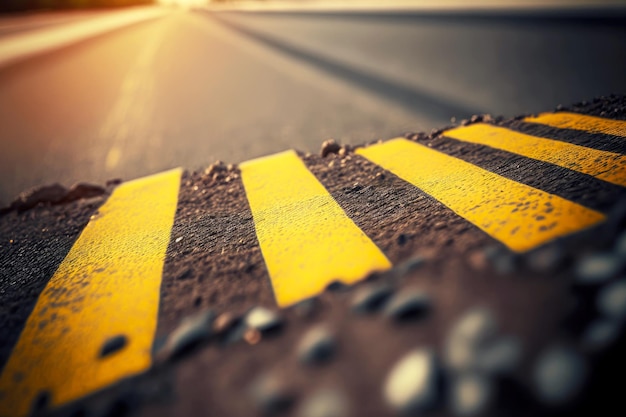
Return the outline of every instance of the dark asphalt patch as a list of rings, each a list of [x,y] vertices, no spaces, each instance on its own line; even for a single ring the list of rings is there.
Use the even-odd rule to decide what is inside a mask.
[[[210,306],[219,310],[228,308],[240,313],[257,303],[274,304],[273,294],[257,240],[252,217],[238,171],[218,164],[202,173],[185,173],[181,181],[178,206],[164,267],[158,325],[157,338],[172,330],[183,317]]]

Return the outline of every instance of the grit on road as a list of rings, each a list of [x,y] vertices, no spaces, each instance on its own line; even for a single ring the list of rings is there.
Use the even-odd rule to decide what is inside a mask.
[[[15,195],[28,187],[56,182],[68,185],[81,180],[101,183],[112,178],[131,179],[178,166],[201,168],[218,159],[234,163],[291,148],[317,152],[320,141],[331,136],[346,144],[396,136],[406,131],[425,131],[479,112],[511,115],[536,112],[602,94],[626,92],[626,58],[620,53],[626,41],[626,28],[615,23],[514,19],[431,18],[288,13],[216,13],[178,10],[157,19],[131,26],[0,69],[0,203],[5,206]]]

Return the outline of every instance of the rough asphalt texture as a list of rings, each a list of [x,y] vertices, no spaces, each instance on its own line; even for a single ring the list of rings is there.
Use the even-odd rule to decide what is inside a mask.
[[[344,209],[397,266],[387,273],[373,275],[351,288],[335,283],[318,297],[282,311],[277,311],[237,167],[216,163],[202,172],[186,173],[182,179],[179,203],[164,268],[161,305],[155,348],[155,366],[148,374],[126,381],[50,415],[176,415],[239,416],[262,415],[316,416],[377,416],[430,411],[435,415],[542,415],[619,413],[623,408],[620,385],[613,382],[625,371],[623,325],[626,312],[625,268],[626,250],[626,190],[582,175],[500,151],[454,141],[439,132],[406,136],[495,172],[600,210],[610,216],[606,224],[562,239],[520,256],[512,253],[429,196],[351,152],[347,146],[325,156],[302,154],[303,160]],[[0,216],[0,279],[0,365],[4,363],[37,296],[104,196],[54,205],[42,204],[21,213],[14,209]],[[609,97],[573,106],[568,110],[626,120],[626,97]],[[571,131],[563,140],[624,153],[623,139]],[[487,119],[524,132],[551,137],[551,129],[534,127],[517,120]],[[255,310],[254,319],[247,312],[260,305],[277,314]]]

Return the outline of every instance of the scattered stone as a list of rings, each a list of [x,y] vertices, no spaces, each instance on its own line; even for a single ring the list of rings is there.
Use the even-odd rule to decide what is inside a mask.
[[[299,317],[306,319],[312,318],[314,315],[319,301],[314,297],[299,302],[292,307],[295,314]]]
[[[213,323],[213,330],[217,335],[221,335],[229,331],[241,321],[241,319],[233,314],[229,312],[224,312],[215,319]]]
[[[261,333],[258,329],[248,328],[244,333],[243,338],[248,344],[253,345],[257,344],[261,341],[262,337]]]
[[[431,298],[425,293],[419,290],[404,290],[399,292],[389,300],[384,309],[384,315],[397,321],[402,321],[421,318],[428,314],[431,308]]]
[[[522,349],[519,341],[510,337],[501,337],[483,347],[477,355],[477,361],[478,369],[489,375],[499,375],[510,374],[516,370],[521,360],[522,354]]]
[[[452,384],[450,396],[451,408],[456,415],[463,416],[471,416],[482,415],[486,412],[492,401],[493,395],[493,382],[487,377],[479,373],[470,373],[457,376]]]
[[[626,232],[623,232],[616,240],[614,247],[614,254],[623,258],[626,257]]]
[[[526,262],[530,269],[536,272],[553,272],[564,262],[565,252],[561,246],[556,244],[553,244],[546,247],[541,248],[527,255]]]
[[[128,339],[126,335],[117,335],[106,340],[102,346],[98,357],[103,358],[112,354],[124,348],[128,342]]]
[[[106,189],[98,185],[86,183],[77,183],[71,187],[63,199],[63,201],[69,202],[81,199],[86,199],[101,196],[106,193]]]
[[[577,282],[583,284],[599,284],[607,281],[617,275],[622,267],[622,263],[617,255],[604,253],[606,254],[597,254],[586,256],[576,265],[575,270],[577,278]]]
[[[334,139],[330,139],[323,142],[321,148],[321,157],[325,157],[330,154],[337,154],[341,148],[341,147]]]
[[[386,379],[384,387],[384,396],[386,401],[392,408],[401,413],[412,413],[426,410],[434,406],[439,397],[438,381],[439,377],[439,370],[434,352],[428,349],[417,349],[408,353],[395,364]]]
[[[608,285],[601,289],[598,294],[597,305],[598,310],[607,317],[620,321],[626,318],[626,279],[621,279],[618,281]]]
[[[299,417],[344,417],[349,415],[349,404],[345,394],[337,389],[324,388],[316,391],[307,398],[299,409],[296,415]]]
[[[251,397],[257,408],[262,413],[268,415],[274,415],[287,410],[293,403],[294,399],[294,395],[286,381],[275,374],[266,374],[256,379],[250,390]]]
[[[394,275],[398,277],[403,277],[420,267],[425,263],[426,259],[423,257],[418,255],[410,258],[396,266],[393,270]]]
[[[178,327],[168,335],[167,339],[162,349],[157,353],[157,357],[161,360],[174,359],[180,357],[189,352],[199,344],[204,341],[208,340],[212,335],[212,324],[216,314],[211,310],[206,311],[184,318]]]
[[[593,353],[603,351],[612,345],[618,338],[620,334],[620,324],[612,320],[600,319],[591,323],[584,333],[581,340],[581,346],[586,350]]]
[[[459,371],[477,367],[476,359],[478,350],[494,339],[497,332],[497,325],[494,317],[489,311],[481,308],[475,308],[464,314],[455,324],[449,332],[445,347],[445,362],[451,369]]]
[[[19,212],[23,212],[32,208],[39,204],[54,204],[58,203],[66,196],[67,192],[66,188],[56,182],[55,184],[32,188],[20,194],[11,204],[10,208]]]
[[[329,361],[334,356],[336,349],[336,343],[335,338],[331,331],[324,325],[318,325],[305,333],[300,342],[297,350],[298,358],[301,363],[312,365],[320,364]]]
[[[258,306],[250,310],[246,315],[244,321],[247,327],[250,328],[255,329],[262,333],[265,333],[277,330],[283,325],[283,321],[277,313],[263,307]]]
[[[568,402],[575,399],[580,392],[584,385],[587,374],[587,365],[582,356],[572,349],[568,348],[556,347],[558,348],[552,348],[542,353],[535,365],[534,374],[534,380],[537,396],[545,403],[551,405],[564,405]]]
[[[354,313],[361,314],[374,313],[380,309],[393,293],[393,289],[389,286],[384,284],[374,284],[372,285],[362,286],[355,291],[351,301],[351,309]]]

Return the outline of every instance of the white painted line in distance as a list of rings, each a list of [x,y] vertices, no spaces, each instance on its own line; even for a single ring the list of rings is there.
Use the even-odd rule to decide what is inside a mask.
[[[102,17],[88,19],[84,21],[30,31],[24,34],[9,35],[5,38],[0,38],[0,67],[25,59],[32,56],[73,44],[82,40],[136,23],[165,15],[171,10],[161,7],[146,7],[122,12],[113,13]]]

